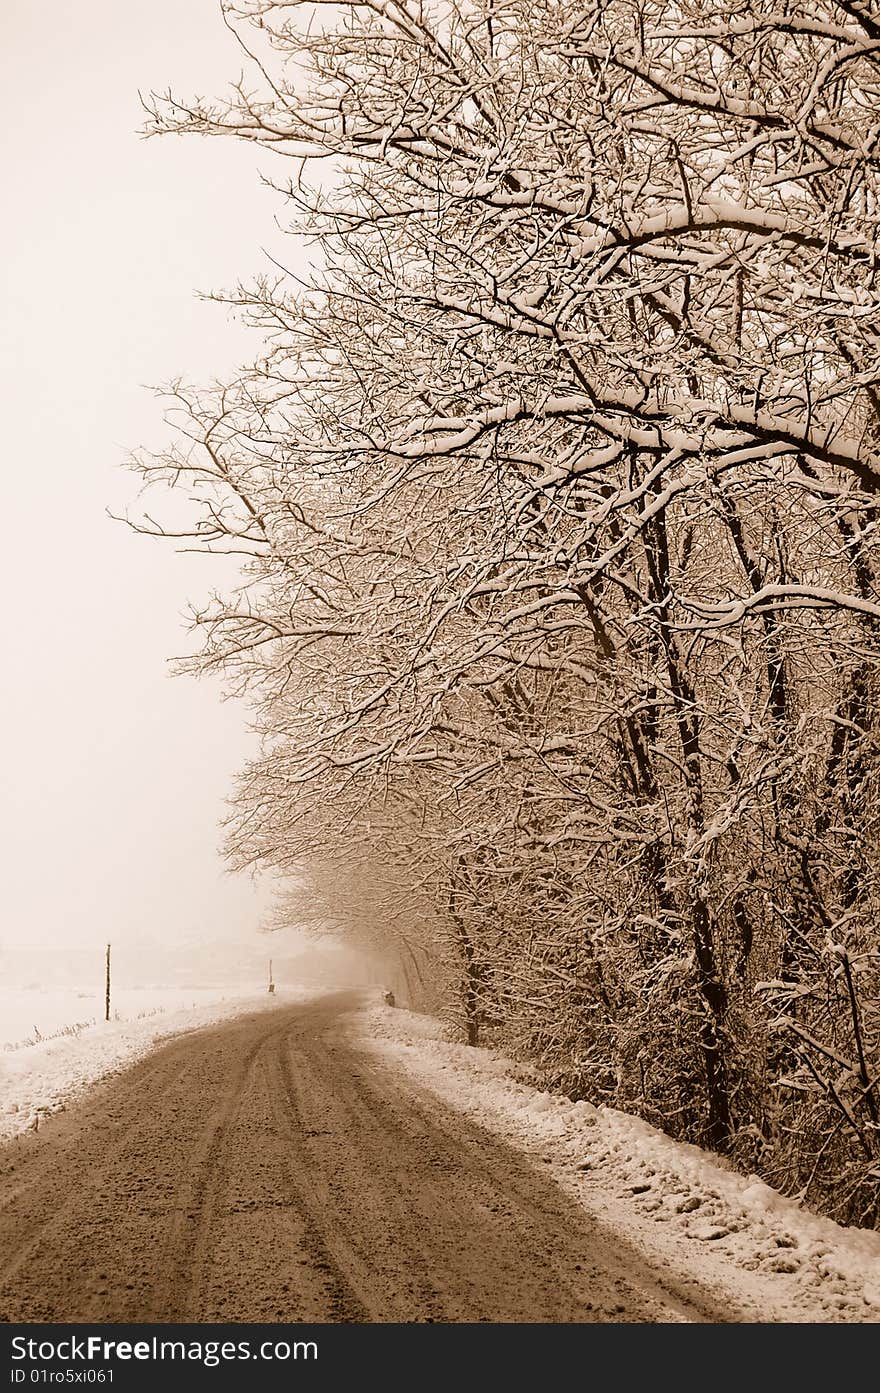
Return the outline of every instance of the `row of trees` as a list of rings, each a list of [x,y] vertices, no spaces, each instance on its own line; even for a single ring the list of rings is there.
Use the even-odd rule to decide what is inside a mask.
[[[414,1004],[450,1009],[470,1042],[502,1036],[575,1094],[636,1110],[675,1135],[713,1146],[846,1221],[876,1224],[880,1197],[880,884],[880,603],[878,599],[880,22],[867,0],[456,0],[238,1],[223,4],[247,71],[224,100],[187,102],[171,93],[151,103],[151,131],[229,135],[275,152],[294,232],[315,238],[318,270],[307,285],[285,270],[223,296],[257,327],[263,349],[255,366],[224,387],[172,391],[178,435],[166,453],[136,460],[147,481],[184,491],[189,521],[136,526],[243,557],[243,585],[193,615],[201,642],[190,664],[249,694],[263,735],[262,755],[240,777],[228,833],[233,863],[273,867],[294,877],[286,912],[316,917],[384,953]]]

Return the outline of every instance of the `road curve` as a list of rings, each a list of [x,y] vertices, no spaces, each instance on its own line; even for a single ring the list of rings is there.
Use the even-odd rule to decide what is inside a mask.
[[[526,1158],[419,1089],[398,1072],[358,1052],[339,1029],[339,1015],[357,1005],[351,994],[336,994],[305,1006],[284,1006],[176,1037],[131,1068],[97,1087],[76,1107],[49,1120],[40,1132],[0,1149],[0,1321],[167,1321],[340,1322],[391,1321],[615,1322],[700,1321],[732,1318],[672,1288],[612,1238]]]

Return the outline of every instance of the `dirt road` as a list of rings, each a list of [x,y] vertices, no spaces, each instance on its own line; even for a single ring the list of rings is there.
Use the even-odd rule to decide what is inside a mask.
[[[358,1052],[339,1029],[340,1014],[356,1005],[352,996],[336,995],[311,1005],[279,1008],[178,1037],[136,1065],[95,1089],[82,1104],[50,1120],[40,1132],[0,1150],[0,1319],[7,1321],[678,1321],[730,1319],[693,1296],[674,1292],[610,1237],[528,1160],[417,1089],[400,1074]]]

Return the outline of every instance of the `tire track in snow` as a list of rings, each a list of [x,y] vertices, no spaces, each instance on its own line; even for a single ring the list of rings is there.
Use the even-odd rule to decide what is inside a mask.
[[[0,1319],[40,1321],[366,1321],[695,1321],[726,1318],[711,1306],[674,1292],[593,1222],[536,1163],[418,1089],[403,1074],[344,1041],[338,1023],[355,998],[340,994],[309,1005],[283,1006],[182,1036],[98,1087],[69,1112],[50,1119],[39,1134],[0,1149],[6,1205],[0,1217]]]

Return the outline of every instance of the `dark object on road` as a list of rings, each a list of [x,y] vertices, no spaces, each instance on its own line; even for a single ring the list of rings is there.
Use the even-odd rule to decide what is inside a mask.
[[[394,992],[389,989],[383,992],[383,1001],[386,1005],[394,1007],[395,1003]]]

